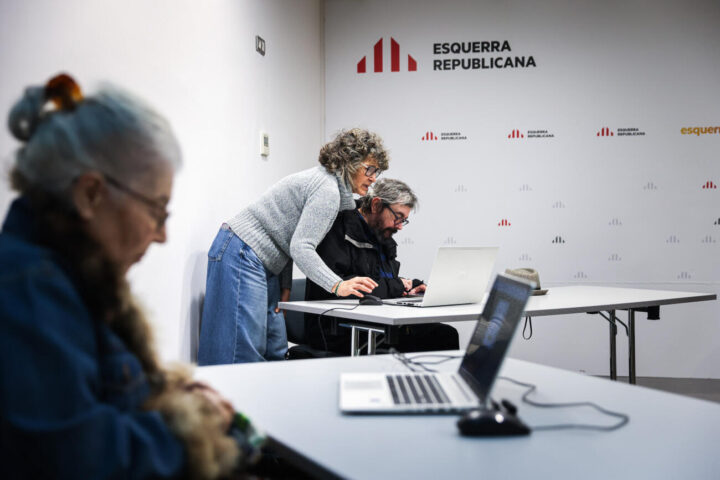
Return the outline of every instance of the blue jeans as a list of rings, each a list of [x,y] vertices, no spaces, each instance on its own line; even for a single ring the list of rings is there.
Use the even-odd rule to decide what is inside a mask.
[[[279,277],[267,270],[253,250],[224,224],[209,250],[205,300],[203,309],[198,356],[198,365],[210,365],[266,361],[284,359],[288,345],[283,313],[274,313],[280,296]]]

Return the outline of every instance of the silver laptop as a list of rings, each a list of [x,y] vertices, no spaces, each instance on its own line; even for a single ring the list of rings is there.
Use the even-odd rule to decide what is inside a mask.
[[[405,297],[383,300],[383,304],[406,306],[425,307],[477,303],[481,302],[491,276],[499,247],[440,247],[435,258],[424,295],[419,297]]]
[[[467,410],[486,404],[495,379],[499,371],[534,285],[529,282],[500,274],[496,278],[457,373],[403,372],[381,373],[343,373],[340,378],[340,410],[346,413],[416,413],[451,412]]]

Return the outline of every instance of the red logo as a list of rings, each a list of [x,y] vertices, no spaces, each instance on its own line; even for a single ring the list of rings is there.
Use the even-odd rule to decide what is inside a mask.
[[[717,185],[712,182],[713,181],[709,181],[705,183],[702,188],[705,189],[717,189]]]
[[[380,38],[375,44],[373,48],[374,72],[379,73],[383,72],[383,38]],[[400,72],[400,45],[391,36],[391,72]],[[407,67],[407,71],[417,71],[417,62],[412,56],[408,54]],[[357,64],[357,73],[359,74],[367,72],[366,57],[365,55]]]
[[[498,224],[498,226],[511,226],[511,223],[506,219],[502,219]]]
[[[428,131],[421,139],[423,141],[427,141],[438,140],[438,138],[432,131]]]
[[[597,132],[596,136],[600,136],[604,137],[607,136],[614,136],[614,132],[609,129],[611,128],[607,127],[603,127],[599,132]]]
[[[511,134],[508,135],[508,138],[524,138],[524,134],[523,134],[518,130],[512,130]]]

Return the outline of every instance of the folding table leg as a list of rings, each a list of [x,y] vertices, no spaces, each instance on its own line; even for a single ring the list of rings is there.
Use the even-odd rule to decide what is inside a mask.
[[[609,348],[610,352],[610,380],[617,380],[617,369],[616,348],[616,344],[617,326],[615,322],[615,310],[608,311],[610,320],[609,322],[610,336]]]
[[[374,355],[376,351],[376,336],[378,332],[375,330],[368,330],[368,342],[367,351],[368,355]]]
[[[635,312],[633,309],[629,309],[628,314],[628,339],[629,361],[629,384],[636,384],[636,370],[635,347]]]
[[[359,345],[359,330],[354,324],[351,328],[351,357],[360,356]]]

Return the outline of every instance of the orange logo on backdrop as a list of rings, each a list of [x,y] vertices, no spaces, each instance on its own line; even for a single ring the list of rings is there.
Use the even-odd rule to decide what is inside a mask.
[[[689,135],[693,134],[698,136],[702,134],[720,134],[720,127],[682,127],[680,133],[683,135]]]

